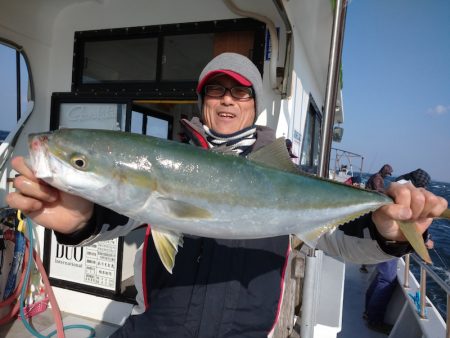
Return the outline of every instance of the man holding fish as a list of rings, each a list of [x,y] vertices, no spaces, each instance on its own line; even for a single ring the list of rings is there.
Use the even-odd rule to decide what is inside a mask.
[[[103,144],[115,141],[107,132],[96,131],[95,139],[91,138],[93,131],[63,131],[59,134],[32,135],[30,143],[33,170],[29,168],[22,157],[13,158],[12,165],[21,175],[14,182],[16,191],[7,196],[8,205],[23,210],[35,222],[55,231],[59,242],[69,245],[82,245],[126,234],[144,223],[150,223],[145,242],[136,255],[135,272],[138,304],[124,326],[112,337],[264,337],[273,332],[279,336],[286,336],[277,325],[279,315],[284,309],[280,306],[287,260],[291,250],[290,234],[298,234],[301,239],[330,254],[358,263],[377,263],[407,254],[411,249],[397,221],[409,222],[413,232],[422,234],[447,207],[445,199],[410,184],[393,184],[386,190],[390,198],[366,191],[298,174],[287,153],[284,141],[276,143],[274,130],[254,124],[263,109],[261,74],[249,59],[235,53],[224,53],[214,58],[200,74],[197,90],[202,118],[182,121],[191,143],[198,147],[215,150],[206,152],[185,144],[169,144],[165,141],[144,140],[132,135],[134,143],[148,144],[147,151],[133,157],[140,160],[123,166],[126,158],[117,159],[107,167],[102,165],[102,175],[111,175],[107,184],[90,170],[101,163],[88,157],[100,148],[108,161],[125,142]],[[357,200],[367,200],[367,204],[344,214],[350,205],[332,205],[340,198],[345,203],[358,205],[343,197],[346,192]],[[65,145],[71,138],[78,142],[88,141],[85,146],[73,145],[69,152]],[[132,146],[117,151],[122,157],[135,150]],[[144,179],[133,168],[146,172],[144,187],[136,188]],[[63,174],[58,175],[62,161],[68,164]],[[132,190],[116,189],[121,184],[134,186]]]

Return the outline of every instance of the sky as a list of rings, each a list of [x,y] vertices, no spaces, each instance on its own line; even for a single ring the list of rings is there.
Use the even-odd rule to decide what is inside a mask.
[[[392,164],[395,177],[419,168],[426,170],[433,180],[450,183],[450,0],[350,0],[348,5],[342,61],[343,67],[344,135],[341,143],[334,143],[332,146],[364,155],[363,172],[376,173],[386,163]]]
[[[17,114],[16,77],[16,54],[13,49],[0,44],[0,103],[1,101],[0,110],[0,130],[5,131],[11,131],[16,126]],[[26,110],[28,77],[26,69],[26,64],[21,56],[21,78],[22,104],[21,108],[23,113]]]
[[[433,180],[450,182],[450,0],[349,0],[348,4],[343,54],[344,133],[342,142],[333,144],[337,148],[344,149],[364,156],[363,172],[374,173],[386,163],[392,164],[394,177],[421,168],[429,172]],[[14,82],[13,64],[15,57],[0,47],[0,95],[1,109],[0,130],[10,130],[14,125],[14,119],[4,119],[11,111],[15,111],[15,100],[10,91],[5,91],[1,84]],[[8,81],[1,81],[9,77],[13,78]]]

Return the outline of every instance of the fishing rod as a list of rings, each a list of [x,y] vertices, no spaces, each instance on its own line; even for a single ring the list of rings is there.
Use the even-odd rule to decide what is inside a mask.
[[[431,249],[433,250],[440,260],[444,266],[447,271],[449,270],[448,266],[445,262],[441,256],[435,248]]]

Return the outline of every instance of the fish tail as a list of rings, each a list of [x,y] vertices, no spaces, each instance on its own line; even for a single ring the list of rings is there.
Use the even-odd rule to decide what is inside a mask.
[[[423,237],[417,229],[415,223],[398,221],[401,230],[404,235],[418,255],[428,264],[432,264],[432,262],[428,250],[425,245]]]
[[[450,209],[446,209],[439,217],[439,218],[448,219],[450,220]]]

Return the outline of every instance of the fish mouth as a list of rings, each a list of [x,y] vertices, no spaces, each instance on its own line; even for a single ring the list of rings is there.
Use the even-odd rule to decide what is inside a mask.
[[[49,153],[48,143],[51,138],[51,133],[36,133],[34,134],[30,134],[28,138],[28,144],[29,150],[32,169],[36,177],[42,179],[47,178],[51,178],[53,175],[49,161],[50,154]]]

